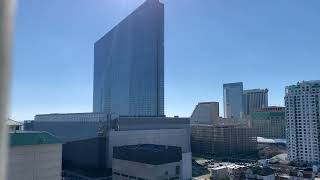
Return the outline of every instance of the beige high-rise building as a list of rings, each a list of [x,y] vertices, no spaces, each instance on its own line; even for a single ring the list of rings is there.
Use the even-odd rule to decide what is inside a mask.
[[[243,106],[242,104],[243,110],[243,114],[246,115],[250,115],[252,112],[259,111],[264,108],[268,107],[268,89],[252,89],[248,90],[244,90],[243,93]]]
[[[219,103],[217,102],[200,102],[195,108],[191,116],[191,124],[212,124],[218,120],[219,116]]]

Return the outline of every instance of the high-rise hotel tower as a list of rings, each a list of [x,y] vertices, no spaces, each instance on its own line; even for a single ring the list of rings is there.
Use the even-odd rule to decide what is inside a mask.
[[[134,116],[164,116],[164,5],[157,0],[148,0],[139,7],[94,44],[94,79],[93,112],[103,112],[112,114]]]
[[[320,120],[319,113],[320,109],[319,105],[320,97],[320,81],[303,81],[294,85],[286,87],[285,104],[285,114],[287,122],[287,137],[288,153],[288,157],[290,161],[299,162],[305,163],[316,164],[320,163]]]

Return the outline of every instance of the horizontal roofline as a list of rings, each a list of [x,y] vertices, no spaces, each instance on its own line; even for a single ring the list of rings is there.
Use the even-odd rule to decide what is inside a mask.
[[[243,91],[243,93],[247,93],[260,92],[268,92],[268,89],[266,88],[264,89],[248,89]]]

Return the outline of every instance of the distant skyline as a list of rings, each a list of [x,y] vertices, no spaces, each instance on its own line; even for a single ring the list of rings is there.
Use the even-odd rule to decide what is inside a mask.
[[[313,80],[320,79],[319,73],[320,61],[320,25],[318,21],[320,17],[320,1],[316,0],[305,1],[293,0],[285,0],[281,1],[273,0],[266,1],[236,0],[204,0],[200,3],[196,0],[164,0],[165,8],[165,112],[166,116],[190,116],[194,108],[198,102],[216,101],[220,102],[220,115],[223,115],[223,83],[243,82],[244,89],[269,88],[269,105],[283,105],[285,86],[304,80]],[[33,118],[35,114],[52,113],[92,112],[93,70],[93,44],[143,2],[143,0],[81,0],[73,1],[57,0],[53,1],[35,0],[26,1],[18,0],[14,38],[11,104],[11,118],[20,121]]]

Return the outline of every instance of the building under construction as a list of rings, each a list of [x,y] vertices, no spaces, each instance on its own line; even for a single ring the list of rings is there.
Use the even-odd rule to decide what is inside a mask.
[[[228,156],[235,156],[250,154],[257,152],[257,138],[255,135],[254,129],[250,128],[246,126],[236,125],[192,125],[192,135],[191,139],[192,147],[192,152],[196,154],[204,154],[217,156],[221,157]]]
[[[286,125],[287,123],[285,117],[285,113],[284,108],[280,107],[271,107],[262,111],[253,112],[250,116],[251,125],[255,130],[257,134],[256,135],[260,137],[276,139],[285,139],[286,137]]]

